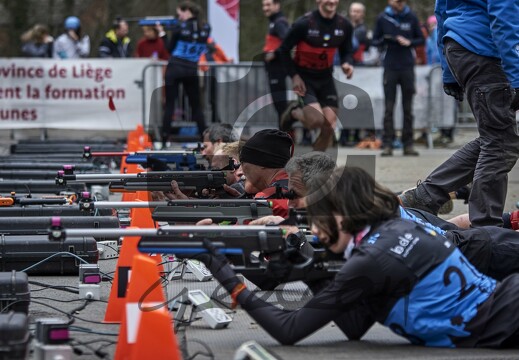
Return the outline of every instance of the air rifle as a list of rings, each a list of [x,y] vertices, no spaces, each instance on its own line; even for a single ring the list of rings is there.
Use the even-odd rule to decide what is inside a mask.
[[[220,252],[225,255],[232,264],[237,272],[242,274],[249,280],[262,289],[272,289],[282,283],[303,280],[309,282],[317,282],[334,277],[342,264],[329,262],[318,254],[311,253],[307,255],[301,253],[295,257],[293,253],[299,250],[290,245],[284,237],[284,230],[276,226],[246,226],[242,225],[224,226],[191,226],[180,225],[162,227],[158,229],[53,229],[49,234],[49,239],[57,240],[89,234],[88,236],[113,238],[125,236],[141,236],[137,249],[144,253],[154,253],[173,254],[178,258],[196,258],[197,254],[207,252],[203,245],[203,239],[209,239]],[[273,268],[284,268],[284,272],[272,271]]]
[[[32,162],[28,161],[24,162],[14,161],[10,163],[4,162],[0,163],[0,169],[3,170],[59,170],[63,168],[63,162]],[[79,163],[81,164],[72,165],[79,171],[95,171],[99,169],[94,164],[86,163]]]
[[[226,184],[226,180],[224,172],[220,171],[171,171],[169,172],[148,172],[135,174],[136,176],[110,182],[109,187],[112,192],[117,192],[128,191],[132,192],[137,191],[171,191],[171,181],[175,180],[182,191],[193,191],[198,195],[202,196],[202,190],[206,189],[215,190],[222,189],[224,184]]]
[[[203,144],[197,142],[196,145],[190,144],[185,146],[179,147],[178,149],[162,150],[142,150],[133,152],[123,151],[108,152],[106,151],[103,152],[99,151],[92,151],[91,146],[85,146],[83,150],[83,159],[90,159],[94,157],[125,157],[131,155],[162,154],[174,152],[180,152],[196,154],[200,154],[204,148]],[[190,147],[189,145],[194,145]]]
[[[52,196],[32,197],[32,195],[17,195],[14,191],[8,196],[0,196],[0,207],[17,206],[40,205],[63,205],[70,204],[76,200],[76,194],[57,196]]]
[[[142,236],[138,247],[141,252],[148,253],[161,253],[174,254],[178,257],[183,258],[195,257],[196,255],[207,251],[201,243],[204,238],[210,239],[220,252],[235,259],[235,266],[240,267],[248,266],[258,268],[261,264],[251,261],[251,253],[257,251],[264,255],[275,258],[285,250],[286,242],[283,236],[283,230],[278,227],[270,226],[168,226],[150,229],[65,229],[56,225],[49,233],[49,240],[62,240],[68,237],[82,236],[87,233],[91,236],[108,237],[112,238],[126,236]]]
[[[95,201],[90,197],[88,192],[84,192],[78,199],[78,204],[80,210],[92,213],[100,209],[119,209],[142,208],[155,209],[152,213],[153,220],[158,221],[166,221],[170,224],[180,223],[184,224],[191,223],[195,223],[200,220],[208,218],[212,219],[215,224],[227,225],[236,224],[243,225],[254,219],[265,216],[272,215],[271,203],[266,200],[240,199],[197,199],[161,201]]]
[[[214,224],[229,225],[237,224],[242,225],[246,224],[252,220],[265,216],[272,215],[271,203],[266,200],[238,199],[223,199],[213,200],[204,199],[198,200],[172,200],[168,202],[166,206],[162,205],[155,208],[152,214],[153,221],[166,221],[171,225],[179,223],[195,223],[202,219],[211,218]]]
[[[195,191],[200,194],[203,189],[216,190],[221,189],[226,182],[224,171],[187,171],[143,172],[135,174],[75,174],[71,171],[63,170],[58,172],[57,176],[55,180],[57,185],[64,185],[77,182],[93,184],[109,184],[109,187],[112,192],[157,191],[171,191],[171,181],[175,180],[182,191],[190,190]]]
[[[0,170],[0,179],[5,180],[9,179],[16,180],[32,179],[33,180],[51,180],[55,178],[56,174],[56,170],[21,170],[15,169],[17,170]]]
[[[150,168],[154,171],[160,171],[175,170],[179,171],[186,170],[205,170],[206,168],[203,161],[207,163],[202,155],[188,153],[181,151],[167,151],[169,152],[159,153],[135,154],[126,156],[126,163],[131,164],[138,164],[145,168]]]
[[[150,168],[154,171],[177,170],[205,170],[207,162],[202,155],[195,150],[174,150],[160,151],[146,150],[134,152],[92,152],[87,145],[84,149],[83,157],[86,159],[90,159],[97,156],[108,157],[126,157],[126,163],[131,164],[138,164],[146,168]],[[175,165],[172,169],[169,165]]]
[[[67,185],[67,187],[63,187],[57,186],[54,180],[11,180],[5,181],[0,181],[0,192],[6,193],[7,192],[23,192],[45,194],[59,194],[65,190],[69,192],[78,192],[85,191],[86,187],[84,183],[80,182],[73,184]]]
[[[47,234],[49,228],[52,224],[52,216],[16,217],[6,217],[0,216],[0,233],[6,235],[24,235]],[[98,216],[94,217],[88,216],[64,216],[60,217],[62,225],[68,228],[79,228],[83,229],[90,228],[119,228],[120,226],[119,218],[112,216]],[[105,240],[105,238],[100,238],[96,240]]]
[[[158,229],[164,234],[165,238],[157,238],[153,236],[142,236],[138,246],[139,251],[146,253],[159,253],[174,254],[178,257],[185,258],[194,257],[198,254],[206,251],[202,244],[204,239],[209,239],[229,260],[234,266],[236,271],[243,274],[250,281],[262,289],[273,289],[281,283],[303,280],[309,282],[315,282],[333,278],[344,262],[330,262],[319,252],[314,254],[310,245],[308,252],[301,252],[301,246],[295,248],[284,237],[284,230],[277,226],[245,226],[241,225],[227,226],[182,226],[168,226]]]
[[[167,29],[173,28],[178,22],[178,21],[175,17],[171,16],[148,16],[138,21],[139,26],[154,26],[158,23]]]

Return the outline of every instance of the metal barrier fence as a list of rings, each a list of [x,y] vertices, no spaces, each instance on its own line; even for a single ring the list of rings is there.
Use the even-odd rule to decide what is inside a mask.
[[[247,134],[252,133],[260,128],[277,127],[278,119],[270,96],[267,77],[262,62],[233,64],[209,64],[209,69],[200,78],[200,86],[206,123],[215,122],[235,124]],[[384,99],[382,83],[383,68],[378,67],[357,67],[352,80],[346,80],[341,71],[336,69],[334,73],[339,97],[339,120],[343,128],[382,129],[384,109]],[[419,66],[415,68],[416,78],[416,94],[414,100],[414,127],[429,133],[437,128],[452,127],[456,124],[456,104],[453,98],[443,93],[441,69],[439,67]],[[143,108],[142,118],[146,129],[160,135],[162,120],[163,91],[162,82],[165,61],[147,65],[143,71],[141,80]],[[190,123],[188,102],[181,96],[182,100],[175,112],[173,127],[194,126]],[[400,130],[402,124],[401,102],[398,98],[394,113],[395,127]],[[288,91],[289,97],[296,98],[292,91]]]

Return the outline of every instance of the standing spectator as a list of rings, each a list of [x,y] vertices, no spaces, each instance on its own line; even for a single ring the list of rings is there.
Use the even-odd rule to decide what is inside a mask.
[[[393,117],[396,98],[397,85],[400,85],[402,97],[403,118],[402,141],[404,148],[403,154],[407,156],[416,156],[420,154],[413,149],[413,122],[412,103],[415,90],[415,78],[414,69],[415,59],[412,48],[425,42],[417,17],[406,4],[406,0],[388,0],[388,5],[377,19],[375,32],[373,38],[373,44],[384,46],[386,52],[383,63],[384,67],[383,82],[385,101],[384,127],[382,156],[392,156],[395,137],[394,121]]]
[[[440,63],[438,51],[437,40],[437,22],[436,17],[433,15],[427,19],[427,34],[425,47],[426,53],[426,63],[429,65],[435,65]],[[442,134],[440,138],[434,140],[434,146],[444,146],[447,144],[452,142],[453,128],[444,128],[440,130]],[[415,143],[419,142],[423,144],[427,144],[427,132],[424,128],[421,135],[418,139],[415,139]]]
[[[206,52],[202,54],[199,60],[199,65],[201,70],[205,72],[209,70],[208,62],[221,63],[219,64],[230,63],[234,62],[233,58],[228,57],[224,50],[219,44],[215,42],[213,38],[208,38],[207,43],[207,48]]]
[[[369,50],[371,41],[369,35],[368,29],[365,24],[365,5],[361,3],[357,2],[353,2],[350,6],[349,11],[349,18],[353,26],[354,35],[358,43],[358,47],[353,56],[353,65],[364,65],[364,53]]]
[[[163,37],[165,37],[165,33],[162,26],[159,23],[155,26],[142,26],[143,36],[138,42],[137,44],[135,56],[140,57],[151,58],[163,60],[169,60],[169,54],[164,43]]]
[[[49,33],[47,26],[39,24],[37,24],[27,31],[21,36],[21,40],[23,44],[21,50],[23,55],[27,57],[31,57],[48,58],[52,57],[53,37]]]
[[[289,31],[289,24],[287,19],[281,11],[281,0],[262,0],[262,8],[264,15],[269,19],[269,28],[263,49],[265,69],[267,73],[272,101],[278,115],[278,121],[280,122],[281,117],[288,105],[287,98],[287,91],[286,80],[287,74],[280,57],[276,52]]]
[[[87,58],[90,52],[90,38],[86,34],[82,36],[80,19],[74,16],[71,16],[66,18],[64,25],[65,32],[56,39],[53,46],[53,58],[69,59]]]
[[[211,62],[221,64],[229,64],[234,62],[233,58],[228,57],[224,50],[219,44],[215,42],[213,38],[209,38],[207,44],[207,49],[206,53],[202,54],[199,61],[199,69],[205,73],[204,80],[204,87],[208,87],[209,97],[208,102],[211,109],[211,122],[215,123],[221,121],[218,115],[219,111],[217,98],[218,86],[216,78],[216,70],[214,66],[209,66],[207,62]]]
[[[418,65],[423,65],[427,64],[426,44],[424,42],[423,44],[417,45],[415,48],[415,64]],[[420,28],[424,39],[427,39],[429,35],[429,31],[427,25],[421,22],[420,23]]]
[[[431,65],[435,65],[440,64],[440,57],[438,52],[437,35],[437,21],[436,16],[432,15],[427,19],[427,23],[429,35],[426,40],[427,64]],[[440,128],[441,136],[433,142],[434,146],[445,146],[453,142],[454,131],[454,127],[449,127],[447,128]],[[460,103],[456,104],[460,106]]]
[[[100,58],[126,58],[131,57],[132,52],[130,39],[127,35],[129,30],[127,22],[118,17],[114,22],[112,26],[112,29],[107,32],[102,40],[98,50]]]
[[[437,20],[435,16],[431,15],[427,20],[428,31],[429,35],[426,40],[427,64],[432,65],[440,63],[440,59],[438,51],[437,36]]]
[[[352,45],[353,29],[351,23],[345,18],[337,14],[338,0],[317,0],[317,9],[302,16],[294,23],[279,49],[279,51],[286,66],[288,74],[292,77],[293,88],[297,95],[301,97],[304,107],[297,105],[288,107],[281,118],[281,130],[289,130],[294,122],[299,121],[308,129],[320,129],[320,133],[313,146],[314,150],[324,151],[332,144],[337,118],[338,98],[333,76],[332,77],[334,56],[337,49],[339,50],[341,68],[348,79],[352,77],[354,70],[352,64]],[[291,59],[290,52],[295,46],[295,57]]]
[[[166,94],[166,101],[163,122],[163,143],[165,143],[171,131],[171,123],[176,101],[179,99],[179,88],[182,84],[184,93],[187,95],[191,112],[191,120],[196,122],[198,126],[198,131],[201,135],[206,128],[204,116],[200,104],[200,90],[198,72],[198,63],[202,54],[206,52],[211,30],[210,25],[202,21],[200,17],[200,10],[199,6],[189,1],[184,1],[177,9],[178,25],[174,28],[169,48],[172,55],[169,60],[166,70],[165,78]]]
[[[473,227],[492,225],[503,226],[502,215],[507,193],[508,172],[513,168],[519,156],[519,137],[517,131],[515,111],[519,110],[519,16],[519,3],[515,1],[489,1],[487,6],[466,2],[453,4],[445,0],[437,0],[435,11],[438,22],[439,53],[443,71],[444,92],[462,102],[465,90],[469,104],[473,112],[480,136],[465,145],[431,173],[417,188],[403,193],[400,198],[403,205],[433,212],[449,199],[449,193],[472,181],[472,189],[469,196],[469,218]]]
[[[369,51],[371,41],[369,35],[368,30],[364,22],[365,20],[365,5],[359,2],[354,2],[350,5],[348,15],[353,27],[354,40],[356,40],[357,47],[353,54],[353,66],[364,65],[364,56],[367,51]],[[351,143],[350,140],[350,129],[343,129],[341,132],[341,136],[340,141],[341,145],[355,145],[361,141],[361,129],[355,129],[353,132],[353,138]]]

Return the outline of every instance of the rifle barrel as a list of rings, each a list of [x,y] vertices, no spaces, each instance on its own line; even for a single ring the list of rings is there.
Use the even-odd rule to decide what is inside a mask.
[[[261,231],[268,231],[269,233],[277,231],[281,234],[281,228],[274,226],[248,226],[244,225],[222,226],[217,225],[199,226],[179,225],[177,226],[165,226],[157,229],[153,228],[133,229],[123,228],[125,229],[64,229],[66,236],[82,236],[105,237],[137,236],[156,237],[178,236],[184,238],[188,241],[193,238],[198,237],[220,238],[225,239],[225,235],[238,234],[257,234]]]

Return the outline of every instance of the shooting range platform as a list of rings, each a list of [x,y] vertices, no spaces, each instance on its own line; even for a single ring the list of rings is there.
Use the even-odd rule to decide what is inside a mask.
[[[227,328],[212,330],[202,318],[185,327],[185,332],[177,334],[177,342],[182,345],[186,345],[190,357],[199,352],[195,359],[210,359],[209,349],[215,359],[232,359],[236,350],[244,342],[254,340],[282,359],[399,359],[519,359],[519,350],[459,349],[445,349],[427,348],[410,345],[408,341],[394,334],[380,325],[373,326],[361,341],[348,341],[338,328],[331,324],[316,332],[294,346],[282,346],[273,339],[239,307],[237,311],[225,310],[233,319]],[[350,148],[339,148],[338,164],[344,164],[347,154],[375,155],[375,176],[378,181],[395,191],[400,191],[415,185],[418,179],[423,179],[437,166],[451,155],[456,148],[475,136],[474,132],[465,130],[457,132],[455,142],[451,148],[431,150],[417,147],[420,157],[403,157],[400,150],[395,150],[393,157],[381,158],[378,151],[357,150]],[[71,326],[71,336],[84,343],[92,341],[91,346],[97,350],[100,346],[110,359],[114,357],[119,325],[99,323],[103,320],[111,285],[110,282],[101,282],[101,301],[94,301],[88,304],[86,308],[74,314],[77,318]],[[67,317],[59,311],[66,313],[81,305],[84,300],[78,300],[78,295],[48,288],[42,290],[41,286],[31,285],[31,301],[29,312],[31,322],[40,317]],[[283,285],[271,292],[262,292],[263,297],[289,309],[299,308],[308,298],[309,292],[303,283],[297,282]],[[174,285],[180,292],[183,288],[192,289],[201,289],[211,295],[219,285],[216,281],[200,282],[189,272],[182,280],[175,280]],[[509,175],[509,187],[505,210],[514,210],[519,194],[519,168],[517,165]],[[30,276],[28,281],[36,281],[50,285],[78,287],[78,276]],[[115,259],[99,261],[101,272],[113,275],[116,263]],[[445,217],[457,215],[467,211],[467,206],[462,201],[456,200],[453,212]],[[95,355],[83,346],[78,347],[85,351],[82,356],[74,355],[74,359],[97,359]],[[231,302],[221,289],[215,294],[227,304]]]

